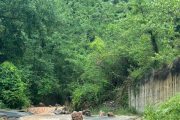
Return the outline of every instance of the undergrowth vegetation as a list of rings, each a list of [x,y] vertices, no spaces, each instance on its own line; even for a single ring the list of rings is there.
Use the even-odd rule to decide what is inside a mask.
[[[93,105],[98,105],[99,97],[100,93],[98,92],[100,92],[99,88],[100,90],[99,86],[95,85],[92,85],[87,84],[83,85],[82,87],[80,87],[73,92],[72,100],[73,100],[72,102],[73,106],[76,110],[80,110],[83,108],[81,108],[83,105],[84,109],[91,107]]]
[[[166,102],[161,103],[156,106],[152,107],[151,105],[147,106],[146,109],[144,116],[145,119],[150,120],[179,120],[180,118],[179,111],[180,113],[180,95],[176,95],[178,96],[175,96],[170,99],[165,101]]]
[[[13,64],[8,62],[4,62],[4,63],[0,65],[0,97],[0,108],[2,108],[6,106],[10,108],[14,108],[18,107],[20,108],[24,107],[28,107],[30,103],[25,95],[24,91],[25,87],[24,83],[21,80],[21,78],[19,74],[18,70]]]
[[[123,115],[133,115],[137,114],[137,112],[134,107],[120,107],[122,106],[118,107],[114,107],[112,108],[108,106],[104,105],[101,105],[91,108],[91,111],[93,115],[99,115],[99,113],[101,110],[105,112],[107,115],[108,112],[112,112],[116,115],[120,115],[118,116]]]

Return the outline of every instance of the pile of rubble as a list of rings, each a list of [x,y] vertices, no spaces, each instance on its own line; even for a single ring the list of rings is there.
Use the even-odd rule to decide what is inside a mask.
[[[87,109],[86,110],[80,111],[79,112],[75,111],[71,114],[72,120],[83,120],[83,116],[81,115],[90,116],[91,116],[91,111]],[[112,112],[108,112],[106,116],[106,113],[105,112],[101,110],[99,113],[100,116],[103,116],[114,117],[114,114]]]
[[[69,107],[62,105],[64,106],[62,106],[58,104],[53,105],[55,106],[48,105],[50,106],[45,106],[45,104],[41,103],[39,103],[39,105],[35,107],[36,106],[31,105],[27,110],[27,112],[30,112],[35,114],[52,115],[67,114],[71,114],[72,113],[72,109],[68,108]]]
[[[58,105],[60,104],[56,104],[53,106],[49,105],[48,107],[43,104],[44,103],[39,103],[39,105],[35,107],[32,104],[27,110],[27,111],[32,113],[40,115],[40,114],[45,115],[54,115],[67,114],[71,114],[72,120],[83,120],[83,115],[86,116],[91,116],[91,111],[88,109],[82,111],[76,112],[78,111],[74,111],[66,106],[62,105],[64,106]],[[102,110],[99,112],[99,116],[105,116],[112,117],[115,115],[111,112],[108,112],[107,114],[103,111]]]

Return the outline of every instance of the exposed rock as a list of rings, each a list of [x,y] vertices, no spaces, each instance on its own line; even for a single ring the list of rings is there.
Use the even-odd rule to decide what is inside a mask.
[[[109,112],[107,113],[108,117],[114,117],[114,114],[111,112]]]
[[[30,107],[35,107],[32,105],[30,105]]]
[[[63,108],[62,111],[63,109],[63,114],[69,114],[73,112],[73,108],[72,110],[71,108],[64,105],[63,104]]]
[[[68,110],[68,107],[63,105],[63,110],[66,111]]]
[[[49,105],[49,107],[54,107],[50,105]]]
[[[72,120],[83,120],[82,114],[79,112],[75,111],[71,114]]]
[[[61,110],[64,108],[62,107],[31,107],[27,109],[27,111],[32,113],[39,114],[49,114],[54,113],[55,110]]]
[[[61,107],[61,105],[56,103],[55,106],[56,107]]]
[[[65,114],[70,114],[70,112],[69,111],[65,111]]]
[[[56,110],[55,109],[54,114],[58,115],[61,114],[61,110]]]
[[[63,110],[62,109],[61,114],[65,114],[65,111]]]
[[[39,107],[44,107],[46,105],[44,103],[40,102],[39,105]]]
[[[72,114],[68,111],[62,110],[55,110],[54,113],[55,114],[57,115],[62,114]]]
[[[106,113],[105,112],[101,110],[99,113],[100,116],[106,116]]]
[[[91,111],[88,109],[85,110],[84,111],[83,109],[82,114],[87,116],[91,116]]]

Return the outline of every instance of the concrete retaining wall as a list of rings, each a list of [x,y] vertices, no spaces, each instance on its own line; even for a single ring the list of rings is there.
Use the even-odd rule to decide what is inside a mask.
[[[170,98],[175,95],[179,92],[180,92],[180,75],[174,74],[176,75],[172,75],[170,72],[166,79],[162,80],[163,79],[155,79],[153,76],[155,75],[152,75],[149,77],[145,79],[145,83],[140,83],[138,88],[140,89],[138,91],[135,96],[134,87],[130,86],[129,89],[129,106],[134,107],[139,113],[143,113],[145,110],[146,105],[150,104],[154,105],[165,100]]]

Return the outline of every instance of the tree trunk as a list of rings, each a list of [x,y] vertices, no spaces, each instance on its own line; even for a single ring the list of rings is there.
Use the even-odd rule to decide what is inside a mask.
[[[153,47],[154,55],[155,57],[155,53],[159,53],[158,47],[156,41],[156,37],[155,39],[156,35],[155,33],[155,35],[151,32],[153,31],[149,31],[149,32],[151,36],[151,42]],[[156,59],[154,62],[154,67],[156,67],[158,63],[158,61]]]

